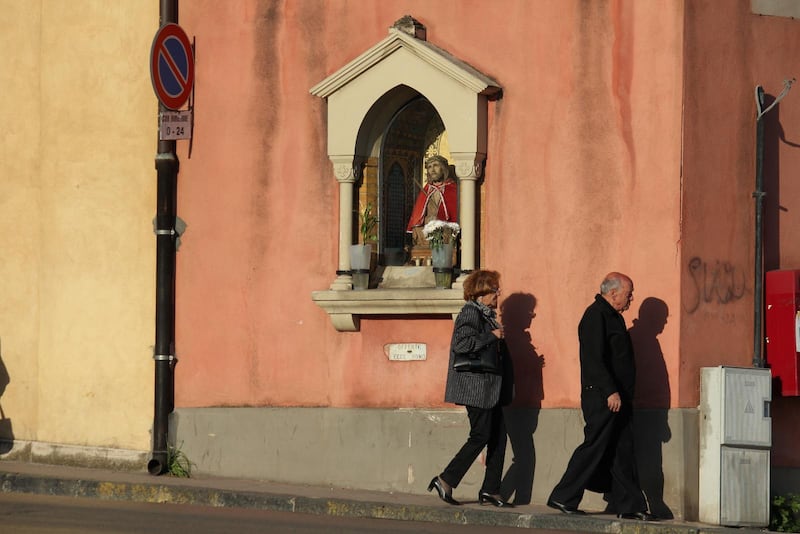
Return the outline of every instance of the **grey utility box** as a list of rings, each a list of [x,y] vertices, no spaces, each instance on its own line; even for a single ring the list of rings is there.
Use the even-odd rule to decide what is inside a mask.
[[[728,367],[722,366],[701,369],[700,441],[699,468],[699,518],[701,522],[729,526],[767,526],[769,522],[769,511],[771,424],[770,410],[771,396],[771,373],[769,369]]]

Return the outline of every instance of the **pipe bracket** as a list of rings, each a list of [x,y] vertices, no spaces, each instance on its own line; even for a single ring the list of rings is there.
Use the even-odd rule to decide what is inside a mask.
[[[158,217],[155,217],[152,222],[153,226],[153,231],[156,236],[171,236],[169,237],[177,236],[175,240],[175,249],[178,250],[180,246],[180,238],[185,232],[187,225],[183,220],[176,216],[175,219],[173,228],[158,228]]]

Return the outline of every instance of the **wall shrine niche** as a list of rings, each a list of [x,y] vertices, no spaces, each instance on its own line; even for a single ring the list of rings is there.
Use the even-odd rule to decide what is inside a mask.
[[[477,235],[479,211],[477,189],[486,156],[488,102],[503,94],[497,82],[427,41],[425,26],[407,15],[390,27],[388,36],[312,88],[310,93],[327,100],[328,153],[339,188],[339,225],[338,262],[330,289],[312,292],[312,299],[328,313],[337,331],[358,331],[360,316],[374,314],[456,314],[463,303],[461,283],[467,274],[477,268]],[[449,164],[445,174],[454,186],[441,196],[454,205],[460,232],[455,260],[456,278],[450,289],[436,289],[428,252],[405,231],[416,200],[432,169],[425,170],[425,160],[434,154],[444,156]],[[364,236],[373,250],[367,269],[355,269],[351,264],[351,246],[363,244]],[[377,214],[379,222],[366,236],[360,231],[360,216],[368,204]],[[354,276],[369,270],[369,288],[354,291]],[[457,197],[451,193],[457,186]]]

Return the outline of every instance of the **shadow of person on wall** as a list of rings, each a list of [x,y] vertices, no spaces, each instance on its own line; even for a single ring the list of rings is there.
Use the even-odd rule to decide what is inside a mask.
[[[2,408],[2,397],[10,381],[10,377],[2,358],[2,348],[0,344],[0,454],[4,454],[12,450],[14,437],[12,429],[11,420],[7,418]]]
[[[501,304],[500,311],[506,342],[513,362],[515,398],[510,408],[505,409],[505,419],[513,456],[512,462],[503,479],[501,486],[501,493],[507,500],[513,493],[515,505],[525,505],[531,503],[535,465],[535,449],[533,435],[536,429],[543,396],[542,371],[544,364],[544,357],[536,352],[529,329],[535,315],[534,311],[537,303],[535,296],[527,293],[515,293],[508,296]]]
[[[781,110],[781,102],[775,104],[776,96],[768,93],[764,95],[763,110],[776,105],[762,117],[764,125],[763,140],[762,173],[763,191],[766,195],[763,201],[763,214],[764,234],[763,238],[764,256],[764,270],[779,269],[781,264],[781,220],[786,220],[786,213],[794,204],[790,198],[786,198],[786,190],[781,194],[781,155],[792,157],[796,157],[791,150],[800,148],[800,140],[787,138],[780,116]]]
[[[671,432],[668,421],[671,394],[667,369],[658,336],[662,333],[667,323],[669,312],[667,304],[659,298],[647,297],[640,305],[638,315],[629,331],[634,348],[636,367],[636,386],[635,445],[641,487],[647,497],[652,513],[664,519],[670,519],[675,516],[664,502],[663,445],[671,439]]]
[[[788,210],[781,203],[781,191],[780,168],[781,142],[793,148],[798,144],[787,141],[780,119],[781,104],[779,103],[760,119],[763,123],[762,154],[762,180],[764,196],[762,201],[763,211],[763,253],[765,270],[779,269],[780,265],[781,253],[781,220],[787,217],[781,213]],[[774,104],[776,99],[775,95],[765,94],[764,99],[763,110]]]

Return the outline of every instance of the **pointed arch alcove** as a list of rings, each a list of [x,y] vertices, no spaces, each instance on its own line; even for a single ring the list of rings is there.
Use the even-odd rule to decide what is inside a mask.
[[[311,89],[311,94],[327,100],[327,138],[328,154],[333,166],[333,174],[339,185],[338,263],[335,277],[329,289],[312,293],[312,299],[328,313],[336,330],[357,332],[361,314],[457,314],[463,304],[461,283],[465,275],[477,268],[477,218],[480,212],[477,200],[477,182],[481,177],[486,156],[488,101],[501,97],[501,88],[494,80],[427,41],[425,27],[411,17],[403,17],[390,28],[387,37]],[[377,166],[388,126],[396,115],[415,99],[423,99],[430,103],[447,131],[449,159],[458,183],[458,210],[461,229],[460,276],[451,289],[436,289],[432,287],[381,287],[360,291],[353,290],[349,252],[354,240],[357,205],[356,188],[363,182],[383,179]]]

